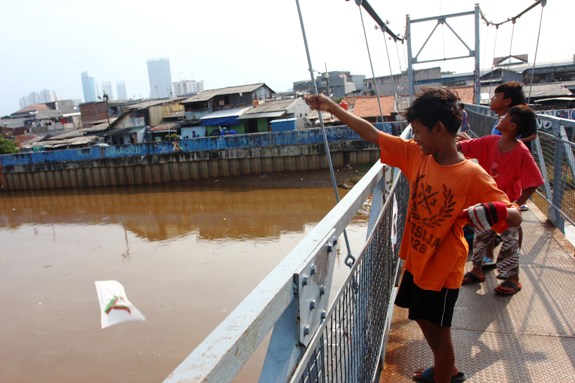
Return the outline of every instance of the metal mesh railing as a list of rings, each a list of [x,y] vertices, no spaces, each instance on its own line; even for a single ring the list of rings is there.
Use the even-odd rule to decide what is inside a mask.
[[[538,188],[537,192],[550,206],[557,213],[564,219],[575,225],[575,191],[574,170],[575,146],[571,141],[556,137],[552,134],[540,131],[538,134],[538,143],[539,147],[533,154],[546,178],[546,184]]]
[[[370,382],[374,381],[388,328],[392,306],[393,290],[397,280],[399,242],[402,236],[409,191],[408,183],[403,176],[399,176],[396,181],[380,214],[380,218],[364,248],[353,267],[349,276],[330,309],[323,324],[310,344],[298,369],[292,378],[292,382],[310,383],[315,382]]]

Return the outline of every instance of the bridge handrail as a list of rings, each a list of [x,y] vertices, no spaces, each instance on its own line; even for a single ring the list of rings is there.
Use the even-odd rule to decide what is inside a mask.
[[[237,373],[297,296],[294,290],[294,276],[317,255],[318,250],[334,239],[339,237],[384,175],[384,166],[377,162],[368,172],[315,227],[258,285],[217,327],[164,381],[165,383],[182,382],[229,382]]]

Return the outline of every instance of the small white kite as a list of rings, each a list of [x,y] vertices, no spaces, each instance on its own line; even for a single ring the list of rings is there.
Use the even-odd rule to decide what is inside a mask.
[[[119,282],[112,280],[107,281],[96,281],[95,283],[100,306],[101,316],[101,325],[102,329],[122,322],[138,320],[141,321],[145,321],[146,319],[142,313],[127,299],[124,288]]]

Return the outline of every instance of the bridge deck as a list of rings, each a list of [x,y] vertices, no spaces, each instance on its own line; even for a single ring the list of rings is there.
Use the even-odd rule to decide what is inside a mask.
[[[558,230],[545,222],[545,216],[530,202],[530,210],[523,214],[523,227],[524,233],[520,272],[520,279],[524,288],[517,294],[510,297],[494,296],[493,289],[498,283],[495,270],[486,273],[487,279],[483,284],[462,286],[457,304],[452,327],[452,334],[456,352],[456,362],[459,368],[467,374],[469,383],[498,382],[502,383],[529,382],[537,383],[554,382],[575,382],[575,260],[573,247]],[[396,307],[386,354],[386,362],[379,382],[411,382],[412,371],[433,364],[432,355],[415,322],[407,320],[407,311]]]

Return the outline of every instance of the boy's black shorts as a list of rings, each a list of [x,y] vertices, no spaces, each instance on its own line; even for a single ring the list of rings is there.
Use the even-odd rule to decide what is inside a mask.
[[[444,288],[440,291],[423,290],[414,284],[413,275],[405,269],[395,301],[397,306],[409,309],[409,319],[414,320],[426,320],[436,325],[444,327],[451,327],[454,307],[458,297],[459,289],[450,289]]]

